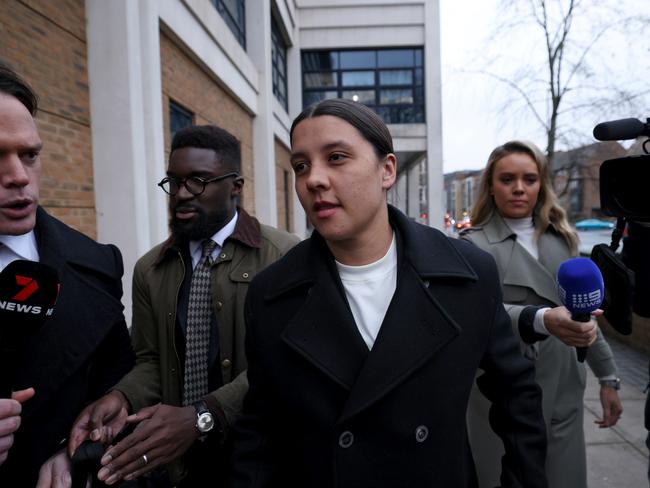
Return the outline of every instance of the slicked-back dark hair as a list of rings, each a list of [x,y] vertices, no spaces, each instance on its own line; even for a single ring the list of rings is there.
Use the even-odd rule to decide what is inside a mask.
[[[26,82],[14,71],[4,64],[0,63],[0,93],[14,97],[25,106],[32,116],[35,116],[38,108],[38,99],[35,93],[27,82]]]
[[[195,148],[210,149],[214,150],[217,156],[219,163],[231,171],[240,172],[241,162],[241,155],[240,142],[231,134],[227,131],[214,125],[198,125],[184,128],[176,132],[173,138],[171,146],[171,152],[183,148]]]
[[[394,152],[392,137],[386,125],[379,115],[363,104],[345,99],[327,99],[309,106],[300,113],[292,123],[290,134],[291,144],[295,127],[305,119],[326,115],[337,117],[349,123],[372,145],[379,159],[384,159],[387,154]]]

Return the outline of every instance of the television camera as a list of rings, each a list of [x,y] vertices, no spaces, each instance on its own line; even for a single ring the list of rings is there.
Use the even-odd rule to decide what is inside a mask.
[[[644,155],[630,156],[604,161],[600,168],[600,188],[601,210],[607,215],[635,221],[650,222],[650,199],[648,193],[650,182],[650,139],[646,139],[643,144]],[[644,122],[634,118],[628,118],[598,124],[593,131],[594,137],[601,141],[624,140],[635,139],[642,136],[650,137],[650,117]]]

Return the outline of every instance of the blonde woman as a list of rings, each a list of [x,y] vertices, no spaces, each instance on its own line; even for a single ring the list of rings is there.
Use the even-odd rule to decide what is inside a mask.
[[[574,322],[556,294],[555,277],[559,264],[576,255],[578,241],[551,186],[546,159],[538,147],[529,142],[511,141],[495,149],[491,154],[481,180],[479,197],[471,215],[476,226],[464,232],[461,237],[477,245],[495,258],[500,276],[504,301],[515,331],[521,339],[524,354],[536,363],[536,379],[543,391],[543,405],[548,441],[546,471],[550,488],[586,488],[586,466],[583,424],[583,400],[586,373],[584,365],[577,361],[575,346],[591,346],[586,360],[600,381],[603,418],[597,422],[602,428],[616,424],[622,410],[618,394],[617,369],[610,349],[594,320],[588,323]],[[470,439],[478,473],[480,486],[486,488],[498,485],[498,474],[503,449],[501,441],[489,430],[486,399],[475,388],[468,412]]]

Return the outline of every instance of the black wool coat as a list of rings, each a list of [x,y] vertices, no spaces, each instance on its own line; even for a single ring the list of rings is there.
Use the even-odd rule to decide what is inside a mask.
[[[503,306],[495,262],[490,256],[467,243],[445,237],[440,231],[414,223],[395,208],[389,207],[390,221],[397,235],[398,261],[397,287],[372,350],[368,350],[355,324],[330,253],[323,239],[316,233],[254,279],[247,297],[247,352],[250,389],[244,403],[244,413],[235,426],[232,488],[311,487],[371,488],[444,487],[477,487],[477,482],[467,437],[465,416],[469,394],[479,366],[486,371],[479,383],[484,394],[494,402],[491,414],[494,430],[505,440],[502,482],[503,487],[545,488],[544,466],[546,442],[539,387],[534,382],[533,364],[522,357]]]
[[[39,208],[37,212],[36,233],[40,262],[56,269],[61,287],[53,315],[29,341],[27,348],[18,360],[15,369],[14,390],[35,387],[35,396],[23,404],[22,421],[5,464],[0,467],[0,487],[35,487],[40,467],[49,457],[68,445],[64,442],[76,417],[85,406],[107,392],[134,365],[134,358],[120,300],[122,293],[121,279],[123,271],[121,254],[116,246],[99,244],[62,223]]]

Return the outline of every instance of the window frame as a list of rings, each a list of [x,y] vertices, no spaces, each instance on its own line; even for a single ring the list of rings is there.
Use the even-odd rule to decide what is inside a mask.
[[[233,13],[227,4],[222,0],[212,0],[212,4],[224,20],[230,30],[244,50],[246,50],[246,0],[235,0],[238,12]]]
[[[171,98],[169,98],[168,107],[169,126],[170,140],[170,144],[173,139],[175,135],[178,130],[194,125],[195,115],[193,112]],[[174,131],[173,125],[174,113],[178,114],[189,119],[189,123],[178,127]]]
[[[377,112],[389,124],[418,123],[426,123],[426,114],[425,109],[426,103],[424,61],[424,46],[406,46],[404,47],[390,47],[375,49],[308,50],[301,52],[301,71],[303,90],[303,108],[316,101],[329,98],[335,91],[338,97],[343,97],[343,93],[352,91],[363,92],[370,90],[374,91],[374,102],[365,104]],[[380,61],[381,55],[393,51],[409,51],[412,59],[403,66],[383,66]],[[414,103],[381,103],[381,93],[388,90],[410,90]],[[349,52],[370,54],[367,60],[374,58],[374,67],[368,67],[366,60],[363,65],[342,67],[341,54]],[[343,86],[344,74],[352,72],[370,72],[374,73],[373,84]],[[411,73],[411,84],[381,84],[381,72],[395,72],[402,71]],[[332,75],[336,86],[308,86],[308,76],[313,74]],[[330,68],[324,68],[321,64],[315,67],[310,56],[318,57],[318,63],[322,63],[325,59],[330,64]]]
[[[271,17],[271,41],[272,81],[272,91],[276,98],[288,113],[288,96],[287,55],[288,47],[276,20],[274,16]],[[284,87],[284,94],[281,93],[280,86]],[[282,66],[282,72],[279,68],[280,62]]]

